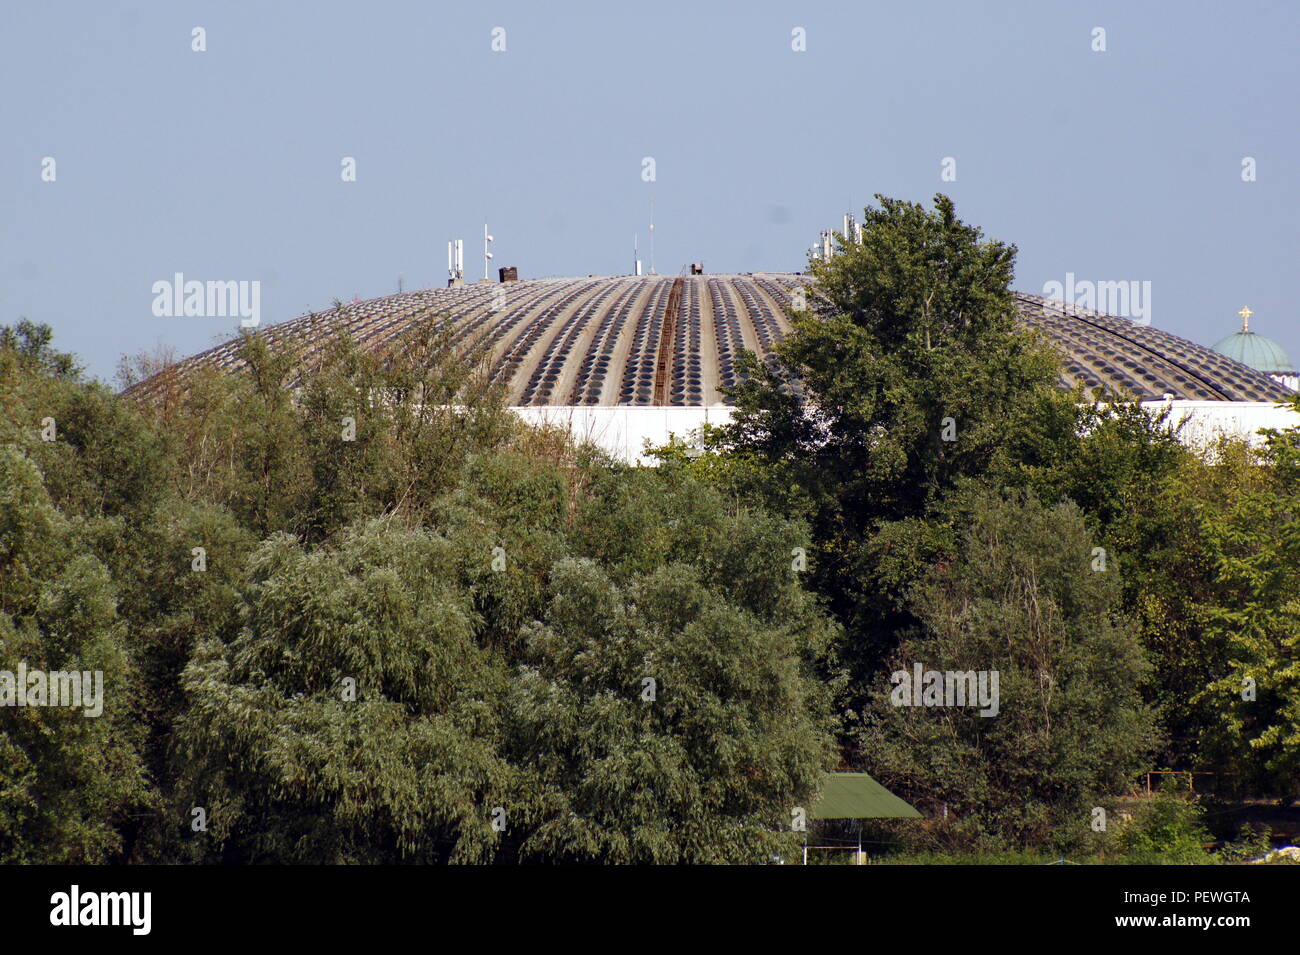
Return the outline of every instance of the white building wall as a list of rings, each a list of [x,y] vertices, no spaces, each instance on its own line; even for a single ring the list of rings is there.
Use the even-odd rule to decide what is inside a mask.
[[[593,443],[624,462],[646,465],[655,463],[645,452],[646,447],[667,445],[671,434],[684,439],[704,423],[719,425],[730,421],[733,411],[728,405],[708,407],[566,406],[520,406],[512,409],[530,423],[563,427],[578,441]],[[1180,435],[1191,445],[1204,448],[1222,434],[1248,437],[1254,445],[1261,443],[1256,433],[1261,427],[1282,429],[1300,426],[1300,416],[1289,409],[1270,402],[1149,401],[1142,406],[1155,411],[1170,406],[1172,422],[1187,421]]]
[[[665,445],[673,433],[684,440],[704,423],[719,425],[730,421],[733,410],[730,406],[719,405],[710,407],[577,406],[519,406],[512,409],[530,424],[558,426],[567,429],[577,442],[592,442],[617,458],[629,463],[652,465],[656,461],[644,453],[646,448]]]
[[[1170,405],[1172,423],[1185,422],[1180,435],[1189,446],[1204,447],[1223,435],[1247,438],[1254,447],[1263,443],[1257,432],[1263,428],[1285,429],[1300,426],[1300,416],[1289,408],[1272,402],[1152,401],[1143,403],[1144,408],[1158,410]]]

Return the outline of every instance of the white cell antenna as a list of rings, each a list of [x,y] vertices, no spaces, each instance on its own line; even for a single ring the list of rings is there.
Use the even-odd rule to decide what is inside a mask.
[[[850,213],[845,213],[843,217],[843,231],[842,233],[845,244],[861,244],[861,225],[857,223],[854,215]]]
[[[650,274],[653,275],[657,274],[655,269],[654,248],[654,203],[652,199],[650,206],[650,219],[649,223],[650,243]]]
[[[463,251],[463,240],[457,239],[448,241],[448,262],[449,284],[454,284],[463,278],[464,274]]]
[[[489,234],[486,222],[484,228],[484,280],[487,281],[489,277],[489,261],[494,257],[489,250],[489,243],[494,242],[494,237]]]

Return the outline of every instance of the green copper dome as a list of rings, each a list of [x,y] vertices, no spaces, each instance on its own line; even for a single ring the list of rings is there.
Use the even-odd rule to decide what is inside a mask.
[[[1266,374],[1296,374],[1296,370],[1292,365],[1284,351],[1276,342],[1264,336],[1249,331],[1248,324],[1243,320],[1243,330],[1224,338],[1213,346],[1214,351]]]

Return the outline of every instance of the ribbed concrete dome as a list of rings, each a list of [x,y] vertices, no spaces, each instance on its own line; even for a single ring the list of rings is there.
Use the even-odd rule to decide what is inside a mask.
[[[791,272],[729,275],[614,277],[536,280],[417,291],[349,304],[260,330],[273,349],[292,351],[306,368],[330,336],[347,330],[367,351],[387,347],[409,336],[447,327],[458,345],[490,356],[493,378],[507,387],[510,405],[631,405],[708,406],[724,402],[718,387],[737,382],[736,358],[743,349],[765,356],[789,329],[787,313],[793,293],[808,280]],[[1144,399],[1239,401],[1282,401],[1289,392],[1261,372],[1185,339],[1123,319],[1026,294],[1017,295],[1022,322],[1044,334],[1063,356],[1062,386],[1081,381],[1088,387]],[[231,342],[182,362],[177,373],[204,364],[233,372],[242,365]],[[132,388],[133,393],[148,394],[153,378]]]

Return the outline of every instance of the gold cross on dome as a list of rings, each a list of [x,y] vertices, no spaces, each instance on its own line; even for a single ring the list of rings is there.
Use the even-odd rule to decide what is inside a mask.
[[[1244,306],[1237,314],[1243,319],[1243,332],[1248,331],[1248,322],[1249,318],[1253,313],[1248,306]]]

